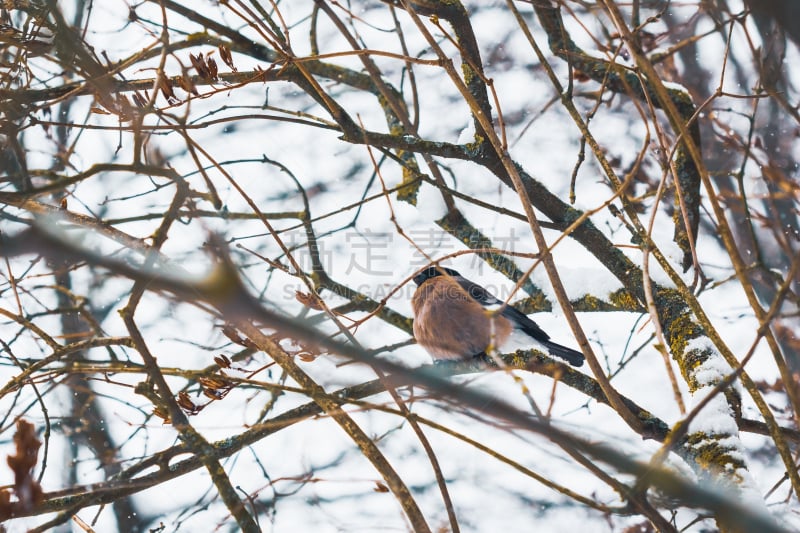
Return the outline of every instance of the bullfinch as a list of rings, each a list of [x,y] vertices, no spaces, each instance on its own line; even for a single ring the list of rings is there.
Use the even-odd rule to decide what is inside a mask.
[[[530,347],[540,347],[552,355],[568,361],[572,366],[580,367],[585,360],[582,353],[551,341],[549,336],[535,322],[510,305],[506,305],[481,286],[463,277],[455,270],[443,267],[429,266],[412,278],[417,287],[411,301],[414,315],[413,331],[415,339],[437,360],[450,359],[468,359],[491,350],[499,350],[511,340],[515,344]]]

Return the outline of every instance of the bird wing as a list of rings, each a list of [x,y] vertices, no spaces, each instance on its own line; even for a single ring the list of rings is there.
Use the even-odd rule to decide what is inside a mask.
[[[470,296],[484,308],[494,310],[500,309],[500,315],[509,320],[515,328],[521,331],[545,347],[550,354],[566,360],[572,365],[578,367],[583,365],[584,357],[582,353],[551,341],[549,335],[540,328],[536,323],[523,313],[510,305],[506,305],[483,287],[460,276],[452,276],[455,280]]]
[[[539,342],[545,343],[550,339],[549,335],[540,328],[537,323],[532,320],[526,315],[510,305],[506,305],[502,310],[501,315],[506,317],[520,329],[531,337]]]
[[[500,315],[510,320],[514,326],[527,334],[537,341],[544,343],[550,339],[549,335],[545,332],[532,320],[523,313],[519,311],[510,305],[506,305],[483,287],[475,283],[460,276],[455,278],[461,287],[465,289],[470,296],[485,308],[493,310],[502,308]]]
[[[454,278],[458,283],[470,296],[484,307],[489,308],[499,308],[503,303],[483,287],[471,281],[460,276],[454,277]]]

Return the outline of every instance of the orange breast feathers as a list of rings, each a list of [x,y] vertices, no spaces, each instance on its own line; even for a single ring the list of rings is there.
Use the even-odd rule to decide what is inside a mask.
[[[506,318],[485,309],[468,294],[458,283],[448,276],[439,276],[428,279],[418,287],[412,299],[412,305],[415,317],[413,328],[415,340],[436,359],[467,359],[484,352],[488,349],[497,349],[506,341],[512,330],[512,324]]]

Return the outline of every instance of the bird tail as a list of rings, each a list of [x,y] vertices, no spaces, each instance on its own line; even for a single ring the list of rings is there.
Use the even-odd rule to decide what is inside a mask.
[[[573,366],[578,367],[582,366],[585,358],[582,353],[567,347],[558,344],[548,340],[542,343],[551,355],[561,358],[569,362]]]

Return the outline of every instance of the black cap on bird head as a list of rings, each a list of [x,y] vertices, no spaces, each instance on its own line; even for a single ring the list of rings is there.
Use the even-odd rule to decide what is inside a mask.
[[[431,265],[432,266],[427,267],[414,276],[413,280],[418,287],[428,279],[443,275],[456,276],[460,276],[459,272],[449,268]]]

